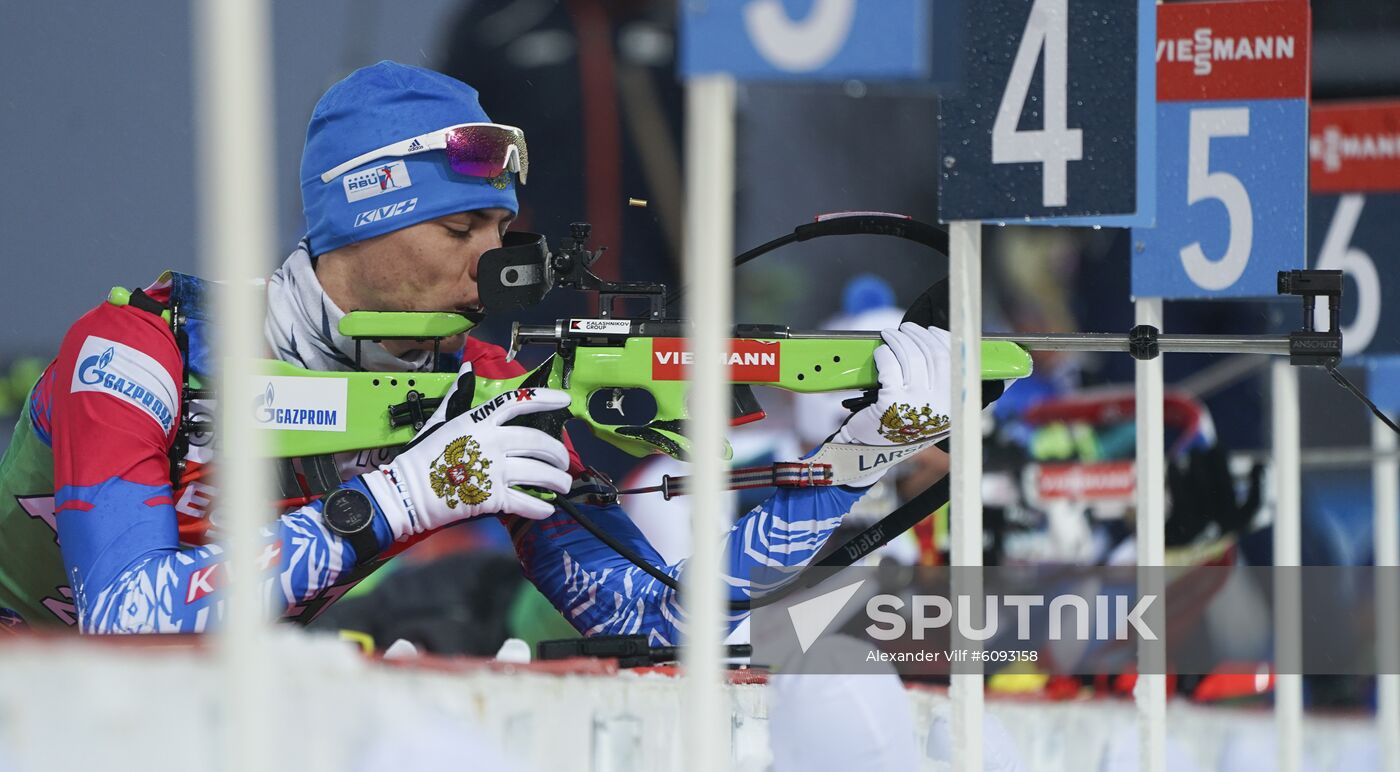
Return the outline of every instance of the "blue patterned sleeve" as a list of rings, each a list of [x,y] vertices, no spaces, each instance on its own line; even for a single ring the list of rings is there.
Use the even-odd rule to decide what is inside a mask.
[[[558,510],[552,517],[538,522],[516,519],[511,522],[512,534],[525,574],[579,631],[586,635],[644,634],[653,646],[677,644],[685,619],[675,591],[624,558],[573,521],[567,513]],[[752,577],[809,565],[864,491],[840,487],[782,489],[739,519],[726,534],[723,573],[731,600],[745,600],[772,588],[752,585]],[[680,579],[687,561],[666,565],[620,506],[579,506],[598,525],[672,578]],[[748,613],[737,611],[727,621],[732,630]]]
[[[58,518],[59,538],[83,633],[95,634],[204,632],[217,624],[223,613],[221,586],[227,576],[223,552],[217,545],[181,549],[178,543],[175,512],[169,501],[169,487],[150,487],[115,479],[97,486],[60,489],[55,498],[60,509],[68,509]],[[265,544],[257,565],[264,571],[265,602],[274,613],[293,609],[334,583],[357,564],[353,547],[322,525],[319,501],[282,516],[264,531]],[[382,513],[376,512],[374,526],[382,548],[391,541]],[[365,491],[357,478],[343,485]]]

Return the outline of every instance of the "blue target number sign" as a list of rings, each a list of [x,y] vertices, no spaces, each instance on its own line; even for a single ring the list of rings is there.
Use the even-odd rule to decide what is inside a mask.
[[[1138,211],[1139,92],[1150,92],[1150,73],[1139,76],[1141,24],[1150,22],[1151,0],[980,0],[968,7],[965,34],[964,88],[960,94],[943,99],[939,123],[941,160],[940,217],[943,221],[1131,215]]]
[[[683,78],[722,72],[746,80],[908,79],[929,76],[931,67],[931,11],[933,0],[681,0],[679,69]]]
[[[1158,7],[1157,82],[1157,226],[1133,230],[1132,294],[1137,297],[1188,298],[1274,297],[1277,272],[1304,266],[1306,241],[1309,7],[1295,0],[1268,0],[1261,2],[1185,3]]]
[[[1400,100],[1313,105],[1311,113],[1309,150],[1311,163],[1308,242],[1311,268],[1343,270],[1345,282],[1341,317],[1345,357],[1400,355]]]

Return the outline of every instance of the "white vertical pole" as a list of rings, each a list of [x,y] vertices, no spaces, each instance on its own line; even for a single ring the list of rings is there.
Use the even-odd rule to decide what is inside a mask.
[[[725,600],[719,572],[721,535],[728,520],[722,481],[724,432],[728,422],[729,374],[723,363],[732,325],[732,293],[735,83],[730,75],[709,75],[692,78],[687,85],[686,122],[686,212],[684,270],[694,363],[691,375],[689,432],[693,442],[692,486],[692,529],[694,549],[683,575],[687,632],[682,653],[687,710],[685,768],[694,772],[710,772],[730,767],[728,712],[723,702],[721,652],[724,636]]]
[[[981,567],[983,562],[983,525],[981,491],[982,461],[981,396],[981,314],[981,222],[956,221],[949,224],[950,250],[950,332],[952,340],[951,465],[951,558],[953,567]],[[953,765],[954,772],[981,772],[983,765],[984,682],[981,673],[951,674]],[[980,608],[981,581],[955,584],[955,592],[974,594],[973,608]],[[955,638],[955,646],[967,646],[968,642]]]
[[[1276,509],[1273,539],[1275,577],[1275,658],[1277,670],[1275,693],[1275,725],[1278,742],[1278,769],[1282,772],[1301,772],[1303,717],[1301,676],[1297,669],[1301,664],[1301,629],[1298,619],[1300,601],[1297,568],[1301,562],[1301,476],[1300,406],[1297,370],[1286,360],[1280,359],[1272,364],[1272,423]]]
[[[1374,529],[1375,549],[1377,614],[1379,620],[1378,661],[1378,702],[1377,721],[1384,772],[1400,772],[1400,674],[1400,620],[1396,617],[1400,608],[1400,588],[1392,581],[1396,573],[1393,567],[1400,566],[1400,458],[1393,456],[1400,447],[1396,434],[1379,421],[1372,421],[1373,447],[1377,457],[1373,465]]]
[[[1135,365],[1136,439],[1136,537],[1140,592],[1148,592],[1147,572],[1161,572],[1165,562],[1165,450],[1163,405],[1164,395],[1164,359],[1160,356],[1149,360],[1138,360]],[[1140,769],[1144,772],[1165,772],[1166,694],[1166,678],[1164,672],[1146,665],[1148,643],[1139,646],[1139,675],[1134,693],[1138,714]],[[1163,329],[1163,301],[1159,298],[1135,300],[1135,323]]]
[[[261,352],[263,307],[254,279],[263,277],[274,252],[274,211],[270,26],[267,0],[198,0],[194,6],[194,50],[197,61],[196,108],[200,252],[205,275],[221,280],[215,299],[218,320],[216,343],[220,373],[220,514],[225,533],[225,610],[219,652],[226,679],[225,759],[229,770],[275,768],[267,710],[272,705],[270,657],[265,654],[266,626],[258,573],[253,566],[258,551],[259,531],[273,499],[266,464],[257,458],[257,436],[240,396],[253,394],[251,362]]]

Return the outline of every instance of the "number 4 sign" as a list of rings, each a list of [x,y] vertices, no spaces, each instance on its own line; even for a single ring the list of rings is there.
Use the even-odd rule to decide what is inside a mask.
[[[991,144],[993,164],[1038,163],[1042,168],[1042,205],[1046,207],[1064,207],[1067,202],[1067,163],[1083,160],[1083,138],[1081,128],[1067,128],[1068,32],[1068,0],[1034,0],[992,128]],[[1019,129],[1022,115],[1043,52],[1044,74],[1043,122],[1040,129]]]
[[[1307,3],[1296,0],[1273,0],[1257,2],[1190,3],[1158,6],[1157,68],[1158,172],[1157,226],[1133,230],[1132,294],[1137,297],[1196,298],[1275,296],[1277,272],[1304,266],[1306,198],[1310,12]]]
[[[1138,89],[1150,90],[1149,71],[1140,72],[1140,13],[1152,13],[1150,3],[1115,0],[980,0],[967,6],[965,82],[961,95],[943,99],[939,123],[941,156],[940,217],[943,221],[1126,215],[1138,212]]]

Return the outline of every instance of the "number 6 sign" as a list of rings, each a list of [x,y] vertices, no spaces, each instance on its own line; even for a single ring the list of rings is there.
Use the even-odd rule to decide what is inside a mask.
[[[1347,357],[1400,354],[1400,101],[1387,101],[1313,105],[1310,133],[1311,185],[1309,243],[1315,269],[1341,269],[1346,277],[1342,321],[1344,353]]]
[[[1137,297],[1190,298],[1274,296],[1277,271],[1303,267],[1305,259],[1309,7],[1295,0],[1263,2],[1196,3],[1159,6],[1156,57],[1158,72],[1158,220],[1155,227],[1133,230],[1132,294]]]

